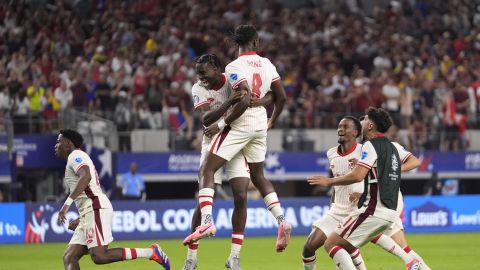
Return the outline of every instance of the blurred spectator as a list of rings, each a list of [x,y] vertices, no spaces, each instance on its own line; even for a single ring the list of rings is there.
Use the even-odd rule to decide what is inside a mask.
[[[118,102],[115,109],[114,114],[114,121],[117,126],[117,130],[120,132],[119,137],[119,151],[130,151],[130,137],[126,131],[131,131],[131,109],[127,95],[126,91],[120,91],[118,95]]]
[[[67,83],[65,80],[61,80],[60,85],[55,90],[54,95],[57,101],[59,102],[60,106],[60,110],[63,110],[67,108],[72,105],[73,96],[72,92],[69,87],[68,89]]]
[[[126,131],[139,126],[146,127],[145,122],[153,114],[154,124],[148,124],[149,128],[168,128],[178,133],[180,137],[191,139],[195,122],[200,116],[192,111],[188,91],[196,80],[192,62],[196,56],[208,52],[217,54],[225,64],[236,58],[236,50],[225,41],[228,32],[241,23],[250,23],[257,26],[263,46],[258,53],[272,59],[282,77],[287,94],[287,105],[278,127],[289,128],[336,128],[336,115],[362,114],[368,106],[384,107],[394,114],[396,124],[403,130],[408,130],[412,118],[419,116],[426,125],[428,144],[433,145],[431,133],[440,130],[455,130],[462,138],[457,142],[446,134],[445,141],[437,144],[450,149],[464,149],[470,146],[464,135],[467,128],[479,128],[480,90],[478,60],[480,52],[480,18],[476,1],[396,1],[394,5],[382,5],[378,2],[363,6],[353,1],[315,1],[295,9],[289,9],[278,3],[271,5],[261,3],[259,8],[253,9],[248,1],[238,7],[225,1],[206,0],[204,9],[187,1],[168,0],[164,1],[102,1],[97,5],[90,5],[88,1],[50,1],[48,7],[36,1],[1,1],[0,6],[0,20],[4,23],[0,32],[0,72],[12,98],[19,99],[26,90],[31,113],[43,119],[41,101],[47,89],[55,90],[55,96],[64,109],[66,102],[56,96],[56,90],[63,80],[72,93],[71,105],[80,110],[96,113],[110,120],[118,121],[115,111],[121,90],[128,96],[120,107],[129,109],[128,129],[123,122],[119,130]],[[445,112],[468,116],[465,123],[451,118]],[[27,115],[20,104],[15,103],[13,111],[20,115]],[[40,85],[44,92],[29,90],[33,85]],[[448,102],[448,95],[454,93],[454,105]],[[55,16],[48,16],[51,9],[55,9]],[[146,101],[149,111],[144,106],[142,101]],[[162,122],[162,110],[166,121]]]
[[[126,173],[122,176],[121,189],[122,187],[122,198],[125,200],[146,200],[145,186],[144,182],[140,174],[136,173],[138,168],[136,163],[132,162],[130,166],[130,172]]]

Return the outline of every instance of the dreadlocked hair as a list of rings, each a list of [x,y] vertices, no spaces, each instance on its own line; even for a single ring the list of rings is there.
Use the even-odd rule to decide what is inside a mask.
[[[253,25],[239,25],[235,30],[232,37],[233,41],[239,46],[245,46],[249,44],[249,43],[259,37],[257,31]]]

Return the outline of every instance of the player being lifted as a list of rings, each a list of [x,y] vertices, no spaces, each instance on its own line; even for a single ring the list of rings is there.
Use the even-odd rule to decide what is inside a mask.
[[[88,154],[79,149],[83,143],[83,138],[77,131],[67,129],[60,131],[55,148],[55,153],[57,157],[67,160],[64,179],[69,189],[70,193],[59,213],[58,218],[59,223],[63,223],[67,220],[65,216],[72,202],[74,202],[79,212],[80,217],[76,228],[63,257],[65,270],[72,270],[80,269],[79,261],[82,256],[90,253],[92,261],[96,264],[108,264],[114,262],[139,258],[147,258],[155,261],[161,265],[166,269],[170,269],[170,262],[167,256],[157,244],[153,244],[148,248],[118,248],[108,249],[108,245],[113,241],[111,226],[113,217],[113,208],[109,200],[100,187],[100,180],[93,163]]]
[[[245,94],[239,102],[235,104],[231,112],[223,119],[205,129],[205,135],[213,138],[205,164],[201,173],[203,181],[200,182],[199,199],[199,205],[201,213],[201,225],[190,235],[184,240],[188,242],[214,235],[216,231],[212,218],[212,208],[214,193],[214,173],[238,153],[242,151],[248,163],[252,182],[257,187],[264,198],[265,203],[270,212],[274,215],[279,225],[276,247],[277,252],[283,251],[288,244],[292,227],[284,218],[283,211],[273,186],[264,176],[263,168],[266,152],[266,142],[267,130],[274,125],[283,108],[286,99],[283,87],[276,69],[268,59],[258,56],[255,51],[258,47],[259,41],[256,29],[250,25],[241,25],[236,28],[232,38],[239,48],[239,57],[226,67],[226,75],[235,92],[239,91]],[[274,92],[275,102],[275,107],[269,122],[265,107],[249,108],[251,96],[262,98],[270,90]]]
[[[230,85],[222,71],[220,61],[216,55],[210,54],[199,56],[195,61],[195,68],[199,80],[192,88],[192,95],[195,110],[202,112],[202,122],[204,126],[209,126],[218,122],[232,105],[233,105],[245,95],[241,91],[233,92]],[[243,155],[240,151],[225,166],[230,185],[232,189],[234,200],[234,208],[232,216],[232,229],[231,252],[226,264],[227,267],[233,269],[240,269],[240,264],[239,257],[244,237],[244,233],[247,215],[247,194],[250,177],[248,166]],[[197,265],[197,251],[199,242],[184,242],[189,248],[183,270],[188,270],[195,269]],[[209,152],[209,146],[211,142],[211,138],[203,135],[200,163],[201,169]],[[197,204],[192,220],[192,231],[200,224],[200,211]],[[222,185],[223,170],[221,168],[215,172],[214,179],[215,185]],[[199,175],[199,183],[202,182],[200,173]]]
[[[362,123],[362,136],[367,140],[362,147],[360,159],[352,171],[345,175],[334,178],[328,178],[321,176],[314,176],[307,179],[311,185],[342,186],[364,181],[364,191],[358,203],[359,208],[346,217],[333,234],[329,235],[325,243],[325,248],[340,269],[355,270],[356,268],[350,256],[356,249],[372,240],[380,234],[390,228],[398,215],[396,210],[401,179],[401,160],[396,145],[389,141],[383,134],[391,126],[392,122],[390,115],[383,109],[369,107]],[[410,270],[419,268],[419,261],[415,259],[406,267]]]

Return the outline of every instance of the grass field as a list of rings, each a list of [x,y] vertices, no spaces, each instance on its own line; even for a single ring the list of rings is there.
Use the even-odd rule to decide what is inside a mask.
[[[480,269],[480,261],[476,259],[480,254],[480,234],[468,233],[460,234],[416,234],[408,235],[409,243],[414,250],[421,255],[433,270],[467,270]],[[241,265],[243,270],[251,270],[258,269],[265,270],[302,269],[300,254],[305,240],[304,236],[292,237],[291,244],[285,252],[278,254],[274,252],[275,238],[246,238],[241,255]],[[0,245],[0,270],[47,270],[63,269],[62,258],[63,252],[66,246],[63,242],[54,244],[34,245]],[[199,249],[199,270],[208,270],[225,269],[224,264],[230,250],[230,239],[224,238],[202,240]],[[402,261],[371,244],[362,248],[362,253],[368,269],[379,270],[404,269]],[[164,269],[155,263],[144,259],[100,266],[94,265],[88,257],[84,257],[81,262],[81,270],[92,269],[120,269],[131,270]],[[186,255],[186,248],[182,247],[181,240],[158,240],[158,242],[168,254],[172,262],[172,270],[181,269]],[[329,259],[324,250],[317,251],[318,269],[335,269],[333,262]],[[149,245],[149,241],[118,241],[113,243],[111,247],[144,247]]]

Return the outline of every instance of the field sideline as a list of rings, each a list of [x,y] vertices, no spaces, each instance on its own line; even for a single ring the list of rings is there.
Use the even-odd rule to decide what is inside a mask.
[[[408,239],[412,248],[424,258],[433,270],[461,270],[480,269],[480,261],[476,259],[480,252],[480,233],[458,233],[456,234],[416,234],[408,235]],[[265,238],[247,237],[241,255],[241,261],[242,269],[247,270],[259,269],[263,270],[302,269],[300,255],[306,236],[297,236],[292,238],[291,244],[285,253],[275,254],[274,249],[275,238],[271,237]],[[63,269],[62,257],[66,244],[62,243],[39,245],[0,245],[0,270],[47,270]],[[225,269],[224,264],[230,249],[230,239],[225,238],[203,240],[200,245],[199,252],[199,270],[210,270]],[[369,244],[361,250],[368,269],[377,270],[405,269],[401,260],[371,244]],[[98,266],[93,264],[89,257],[84,257],[81,262],[81,270],[108,269],[130,270],[139,269],[164,269],[155,263],[147,260],[141,259],[129,262]],[[186,253],[186,248],[182,247],[181,240],[159,240],[158,242],[170,256],[173,270],[181,269]],[[317,254],[318,262],[318,269],[336,269],[322,248]],[[149,245],[149,241],[118,241],[113,243],[111,247],[144,247]]]

